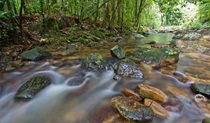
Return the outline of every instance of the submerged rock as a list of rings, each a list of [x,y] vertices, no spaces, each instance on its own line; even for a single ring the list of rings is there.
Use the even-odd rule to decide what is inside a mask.
[[[169,98],[167,102],[162,104],[162,108],[163,106],[165,110],[166,108],[167,111],[176,112],[181,112],[182,111],[184,106],[182,102],[177,98]]]
[[[23,61],[24,60],[33,61],[42,60],[43,59],[51,56],[51,53],[43,48],[41,47],[37,47],[33,49],[28,51],[25,51],[22,53],[20,55]]]
[[[194,93],[199,93],[204,95],[208,97],[209,99],[210,97],[210,84],[199,84],[193,83],[195,84],[191,84],[191,87],[192,91],[196,92]]]
[[[33,98],[36,94],[49,85],[51,82],[50,78],[45,76],[38,76],[34,77],[29,80],[21,86],[15,96],[15,99],[22,100],[29,100]]]
[[[150,98],[150,99],[162,102],[167,102],[168,98],[168,96],[163,92],[157,88],[147,85],[143,84],[139,84],[136,89],[139,93],[139,95],[143,98]]]
[[[88,70],[93,71],[108,69],[109,66],[107,61],[106,60],[101,54],[97,53],[91,53],[82,63],[82,67],[83,67]]]
[[[79,77],[75,77],[71,79],[70,79],[67,84],[67,85],[72,86],[77,86],[82,84],[85,80],[85,78]]]
[[[144,105],[148,106],[148,107],[152,108],[152,109],[154,113],[154,115],[155,115],[161,118],[169,118],[169,115],[167,111],[158,103],[150,99],[146,98],[145,100],[144,98]]]
[[[153,49],[145,48],[141,48],[135,51],[134,51],[133,55],[140,61],[150,65],[154,67],[161,67],[176,63],[178,62],[179,58],[179,56],[180,50],[176,48],[166,47],[158,49],[151,48]]]
[[[117,64],[114,66],[114,70],[116,74],[117,75],[123,77],[127,77],[139,79],[143,79],[144,77],[144,76],[141,70],[136,66],[134,62],[129,59],[124,59],[122,60]]]
[[[153,118],[153,111],[152,109],[148,107],[143,105],[136,101],[122,96],[116,96],[111,99],[112,106],[125,118],[130,121],[131,120],[142,122],[143,121],[151,121]]]
[[[117,58],[121,59],[125,58],[125,51],[119,46],[117,45],[113,47],[110,51],[112,56]]]

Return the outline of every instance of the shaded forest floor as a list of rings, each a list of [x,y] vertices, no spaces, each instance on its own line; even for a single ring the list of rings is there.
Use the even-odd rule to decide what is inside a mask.
[[[37,16],[26,16],[22,18],[23,23],[22,27],[22,31],[18,26],[11,26],[6,22],[8,21],[0,20],[4,26],[0,27],[2,31],[2,35],[0,41],[0,56],[2,57],[10,55],[16,55],[12,58],[15,60],[21,59],[18,56],[20,53],[26,50],[29,50],[37,46],[41,46],[46,48],[65,49],[67,45],[72,44],[79,46],[84,45],[84,46],[93,47],[97,46],[100,44],[102,45],[107,43],[106,41],[109,36],[116,36],[120,34],[120,30],[115,27],[106,27],[99,23],[91,21],[85,20],[87,21],[81,21],[76,18],[68,17],[62,17],[58,18],[52,17],[47,19],[45,25],[42,25],[41,17]]]

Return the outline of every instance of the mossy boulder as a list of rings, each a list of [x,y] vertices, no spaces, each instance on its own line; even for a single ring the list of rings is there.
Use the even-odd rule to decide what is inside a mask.
[[[125,58],[125,52],[119,45],[115,45],[110,51],[112,56],[118,58],[119,59],[121,59]]]
[[[139,121],[137,122],[151,121],[153,118],[153,110],[150,108],[142,104],[137,101],[133,100],[123,96],[116,96],[111,99],[111,103],[113,107],[114,108],[125,118],[130,121]]]
[[[25,51],[22,53],[20,55],[22,59],[22,60],[31,61],[36,61],[41,60],[45,58],[47,58],[51,56],[51,53],[45,49],[41,47],[35,47],[34,49],[27,51]]]
[[[179,58],[179,56],[180,50],[176,48],[169,47],[165,47],[165,48],[156,49],[154,48],[150,49],[152,48],[140,48],[137,50],[133,52],[134,57],[138,59],[140,61],[150,65],[153,67],[161,67],[176,63],[178,62]]]
[[[101,54],[97,53],[91,53],[91,55],[90,53],[82,63],[82,67],[86,69],[91,71],[104,70],[109,68],[109,65],[107,61]]]
[[[20,100],[29,100],[35,97],[35,95],[41,91],[43,89],[49,85],[50,85],[51,81],[49,77],[43,76],[38,76],[34,77],[29,80],[22,85],[19,89],[15,96],[15,99]]]
[[[210,97],[210,84],[201,84],[193,83],[195,84],[191,84],[191,88],[193,92],[202,94],[208,97],[209,99]]]
[[[114,66],[114,70],[116,75],[122,77],[127,77],[139,79],[144,79],[144,77],[143,73],[135,64],[132,60],[128,59],[124,59],[122,60]]]

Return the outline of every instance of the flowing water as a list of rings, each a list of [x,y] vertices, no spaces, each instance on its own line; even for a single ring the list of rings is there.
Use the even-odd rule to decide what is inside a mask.
[[[103,123],[111,123],[114,119],[118,119],[119,123],[126,122],[111,106],[110,101],[113,96],[120,95],[122,90],[126,88],[134,89],[137,84],[144,83],[158,88],[164,91],[167,95],[177,97],[183,104],[183,109],[179,112],[169,112],[171,118],[167,119],[161,119],[155,117],[151,123],[195,123],[201,121],[208,113],[198,106],[193,99],[194,95],[189,88],[189,83],[194,81],[201,80],[207,83],[210,83],[209,73],[210,65],[208,56],[202,56],[196,53],[192,54],[180,54],[180,59],[175,70],[176,71],[182,74],[188,75],[193,79],[185,84],[181,82],[172,76],[163,74],[157,70],[150,70],[152,68],[139,65],[146,76],[146,81],[141,81],[133,79],[124,79],[119,82],[113,80],[114,74],[113,70],[109,70],[100,72],[87,72],[80,68],[80,64],[83,58],[92,52],[97,52],[102,54],[108,58],[113,65],[117,60],[112,58],[109,52],[110,48],[116,44],[120,45],[125,51],[130,52],[140,47],[139,42],[130,38],[125,41],[120,43],[109,43],[111,45],[93,49],[83,48],[81,50],[70,52],[69,56],[63,56],[59,55],[63,51],[53,52],[54,56],[53,60],[37,62],[30,62],[25,66],[17,70],[2,74],[0,77],[0,123]],[[35,96],[35,98],[29,101],[15,101],[14,96],[17,91],[24,82],[37,75],[44,75],[50,77],[53,83]],[[173,88],[178,89],[173,94],[166,89],[169,88]],[[167,38],[162,35],[162,39]]]

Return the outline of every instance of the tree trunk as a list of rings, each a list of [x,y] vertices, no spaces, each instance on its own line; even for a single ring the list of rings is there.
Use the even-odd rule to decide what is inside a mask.
[[[12,4],[15,16],[16,15],[18,15],[16,7],[15,2],[16,1],[12,0]]]
[[[105,6],[104,14],[103,21],[103,25],[106,26],[110,21],[110,5],[111,5],[110,1],[106,3]],[[106,1],[105,0],[105,2],[106,2]]]
[[[24,2],[24,0],[21,0],[21,4],[19,14],[19,23],[20,25],[19,26],[21,35],[22,37],[22,13]]]
[[[120,26],[121,20],[121,0],[118,0],[117,4],[118,2],[118,23]]]
[[[96,22],[98,18],[99,12],[99,2],[100,4],[99,0],[97,0],[96,11],[95,20],[94,18],[95,22]]]
[[[42,27],[41,36],[46,30],[46,21],[44,13],[44,1],[42,0],[40,0],[40,10],[42,18]]]

